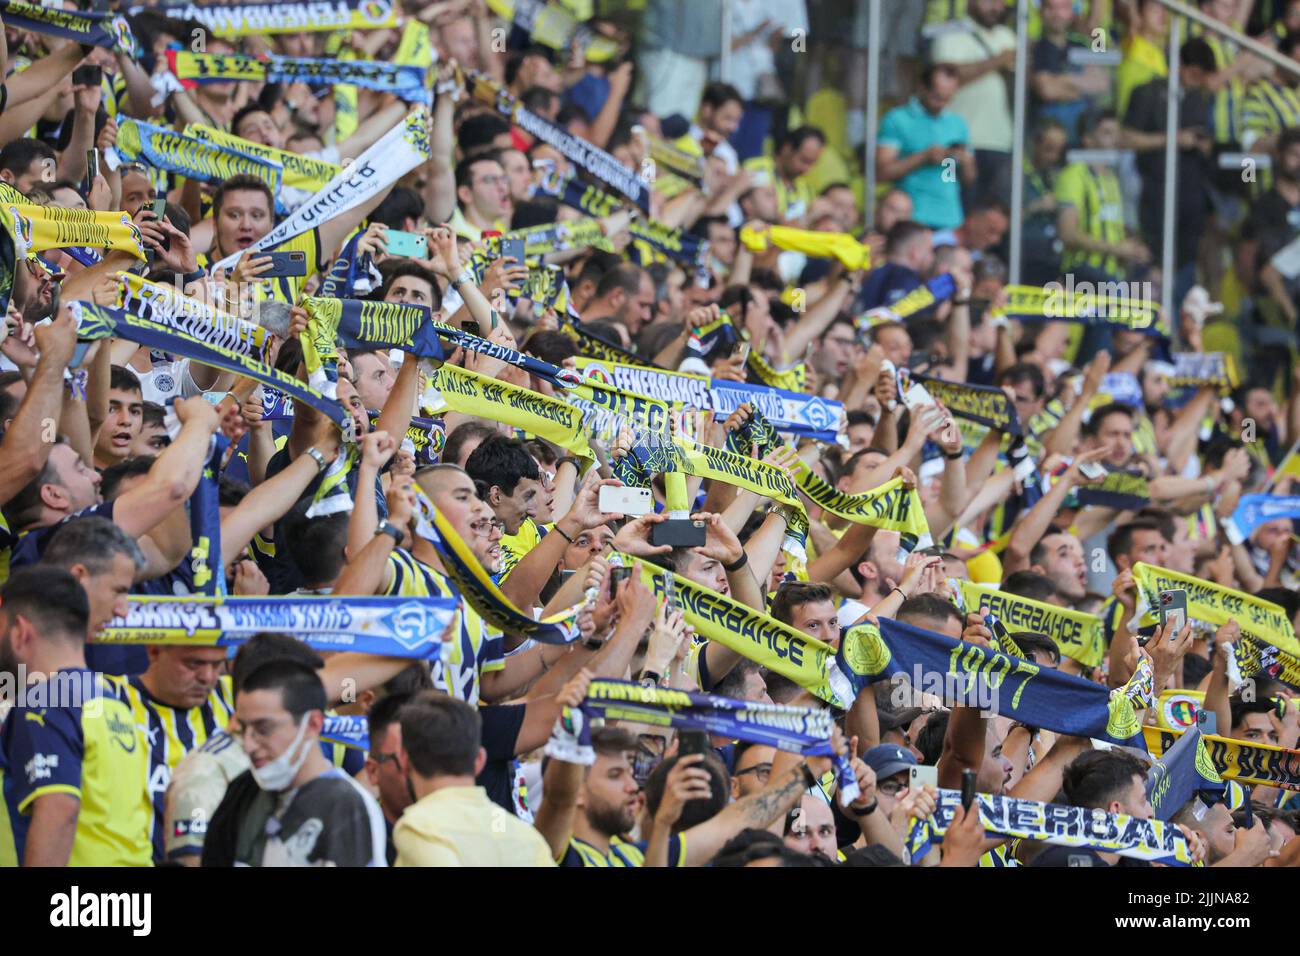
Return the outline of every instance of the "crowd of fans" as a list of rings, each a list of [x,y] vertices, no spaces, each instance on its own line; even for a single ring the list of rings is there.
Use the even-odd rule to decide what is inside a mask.
[[[1026,165],[1012,168],[1015,19],[1006,0],[889,0],[879,129],[865,129],[865,3],[732,0],[728,82],[721,82],[720,0],[647,0],[642,4],[402,0],[395,27],[223,36],[167,7],[133,12],[130,52],[6,22],[0,109],[0,179],[32,206],[126,213],[149,255],[49,247],[13,263],[0,368],[0,652],[1,774],[0,861],[11,865],[1020,866],[1132,865],[1123,855],[986,835],[976,812],[959,809],[942,844],[915,860],[910,835],[973,770],[977,792],[1152,819],[1148,757],[879,682],[833,713],[831,753],[805,756],[717,733],[701,748],[688,732],[623,719],[586,727],[595,762],[572,760],[554,741],[576,729],[592,680],[623,680],[762,704],[828,708],[809,688],[697,631],[684,607],[638,572],[661,568],[835,649],[852,625],[889,619],[986,648],[997,640],[987,617],[961,600],[963,581],[1102,619],[1100,660],[1067,655],[1059,632],[1012,629],[1024,658],[1110,690],[1151,666],[1154,698],[1182,692],[1228,739],[1290,750],[1300,745],[1297,688],[1270,673],[1236,674],[1237,626],[1140,627],[1139,561],[1268,600],[1300,627],[1300,511],[1230,536],[1229,522],[1244,495],[1291,495],[1300,427],[1295,242],[1300,235],[1300,78],[1189,22],[1175,64],[1165,62],[1171,18],[1159,0],[1041,0],[1032,11]],[[308,308],[340,261],[354,268],[348,298],[427,307],[438,321],[570,372],[596,359],[814,395],[842,413],[835,442],[787,432],[757,456],[782,475],[807,469],[839,493],[862,496],[900,476],[923,508],[928,540],[845,520],[801,495],[809,519],[804,554],[782,549],[790,507],[714,475],[684,480],[702,545],[656,545],[675,485],[649,474],[655,510],[639,517],[601,509],[602,492],[625,485],[640,431],[585,428],[596,463],[480,409],[429,404],[431,363],[399,348],[342,348],[334,389],[351,428],[240,373],[117,336],[90,341],[78,302],[116,308],[126,270],[254,322],[280,302],[291,317],[271,343],[271,365],[308,382]],[[216,469],[220,554],[204,555],[230,596],[454,599],[439,660],[320,650],[273,626],[234,642],[98,643],[95,638],[138,601],[200,594],[197,490]],[[305,255],[305,276],[280,273],[257,243],[294,204],[249,173],[206,181],[118,155],[128,123],[211,127],[252,143],[343,167],[422,107],[430,157],[395,183],[274,248]],[[391,62],[411,22],[428,31],[431,106],[389,91],[288,81],[167,82],[179,51]],[[1172,817],[1198,865],[1295,866],[1299,776],[1212,803],[1195,796]],[[1014,311],[1007,267],[1012,176],[1025,177],[1021,284],[1113,285],[1150,312],[1170,282],[1178,308],[1157,330]],[[613,156],[649,189],[648,209],[578,210],[541,186],[558,175],[618,196],[564,150],[517,125],[473,85],[496,84],[534,115]],[[579,606],[572,643],[547,643],[501,627],[422,530],[430,504],[506,600],[536,620]],[[1300,1],[1202,0],[1200,11],[1300,61]],[[1025,440],[939,402],[909,399],[915,376],[1004,392]],[[1167,71],[1180,76],[1175,275],[1161,275]],[[563,385],[498,353],[446,346],[445,365],[565,401]],[[592,217],[597,239],[516,259],[498,256],[501,233]],[[757,417],[755,402],[702,417],[685,441],[722,448]],[[1179,377],[1183,354],[1217,356],[1241,370],[1231,381]],[[75,707],[18,696],[88,674],[91,697]],[[1112,473],[1142,479],[1143,501],[1081,502]],[[691,263],[643,239],[647,222],[686,237],[704,251]],[[547,44],[518,12],[535,6],[581,30]],[[549,303],[518,294],[545,267],[557,267],[566,295]],[[832,782],[834,757],[847,760],[860,793],[846,805]],[[341,743],[326,725],[364,716],[366,738]],[[863,147],[873,151],[880,190],[863,202]],[[393,253],[395,230],[424,240],[410,256]],[[425,449],[406,439],[413,421],[429,423]],[[1144,722],[1170,729],[1153,704]],[[212,465],[213,435],[229,445]]]

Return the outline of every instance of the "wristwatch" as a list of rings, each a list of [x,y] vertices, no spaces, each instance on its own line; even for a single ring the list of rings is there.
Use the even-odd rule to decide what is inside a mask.
[[[659,686],[662,680],[662,676],[656,672],[649,670],[642,670],[639,682],[642,687],[649,688],[654,688]]]
[[[319,472],[323,472],[327,468],[327,463],[323,454],[318,449],[313,446],[306,449],[306,454],[314,460],[317,466]]]
[[[393,537],[395,543],[399,543],[403,540],[404,534],[400,528],[385,518],[378,524],[375,534],[387,534]]]
[[[849,808],[853,815],[859,817],[865,817],[874,813],[878,806],[878,799],[875,799],[867,808],[859,809],[852,807]]]

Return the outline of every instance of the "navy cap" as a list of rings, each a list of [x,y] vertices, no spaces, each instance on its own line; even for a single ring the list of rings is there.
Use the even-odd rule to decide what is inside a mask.
[[[916,757],[909,749],[895,744],[883,744],[868,750],[862,758],[875,773],[877,779],[887,778],[918,764]]]

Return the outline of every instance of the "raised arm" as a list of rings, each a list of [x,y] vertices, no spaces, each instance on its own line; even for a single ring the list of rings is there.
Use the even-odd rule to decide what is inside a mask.
[[[206,461],[210,441],[219,424],[217,412],[210,403],[200,397],[176,401],[173,407],[182,425],[179,435],[159,456],[142,481],[130,488],[114,501],[113,521],[132,537],[138,537],[153,528],[170,512],[189,498],[197,485]]]
[[[0,445],[0,504],[6,503],[41,472],[48,458],[52,443],[43,439],[49,432],[48,422],[59,423],[63,397],[63,373],[71,360],[76,343],[76,325],[66,305],[55,320],[48,325],[36,327],[34,331],[39,356],[33,377],[28,384],[26,393]]]

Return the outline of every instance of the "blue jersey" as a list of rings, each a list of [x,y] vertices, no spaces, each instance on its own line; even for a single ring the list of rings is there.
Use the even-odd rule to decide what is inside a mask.
[[[28,828],[35,803],[48,794],[68,794],[80,802],[69,866],[148,866],[152,860],[149,833],[150,804],[146,785],[149,754],[128,708],[119,701],[103,678],[86,668],[70,668],[58,671],[45,682],[26,688],[26,700],[11,711],[0,728],[0,771],[3,775],[3,796],[12,838],[0,854],[13,853],[12,863],[23,859]],[[59,706],[38,706],[44,699]]]

